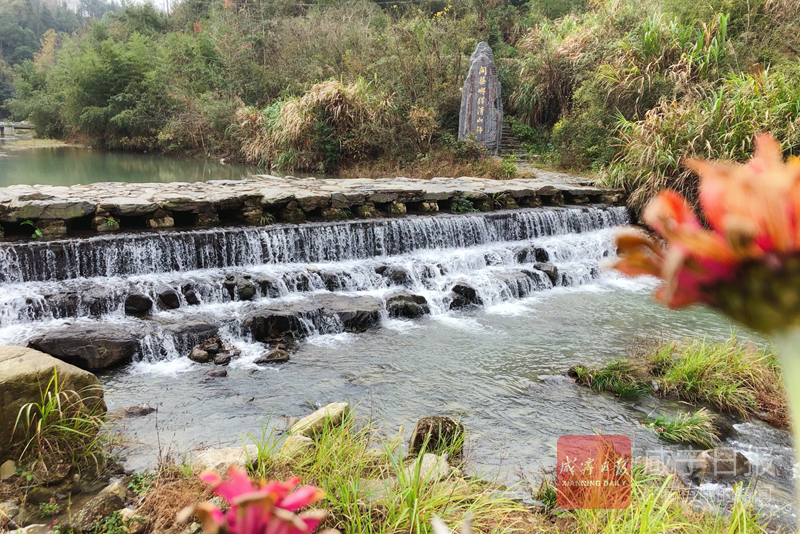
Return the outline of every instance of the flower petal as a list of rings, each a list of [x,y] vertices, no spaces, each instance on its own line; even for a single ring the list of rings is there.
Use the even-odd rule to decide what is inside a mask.
[[[279,506],[282,508],[293,512],[301,508],[305,507],[325,496],[325,492],[313,486],[304,486],[299,488],[280,501]]]

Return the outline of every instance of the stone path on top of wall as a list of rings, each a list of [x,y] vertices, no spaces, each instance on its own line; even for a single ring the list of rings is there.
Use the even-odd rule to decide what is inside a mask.
[[[411,213],[433,213],[443,210],[464,211],[472,208],[484,211],[522,206],[581,204],[593,202],[618,203],[624,199],[620,191],[591,187],[580,177],[538,170],[538,177],[503,181],[466,177],[423,180],[398,177],[383,179],[327,179],[280,177],[261,175],[238,181],[213,181],[193,183],[137,183],[109,182],[70,186],[18,185],[0,188],[0,225],[8,238],[28,237],[33,227],[21,224],[30,220],[47,238],[138,229],[202,228],[222,224],[240,224],[261,225],[276,222],[304,222],[307,217],[331,220],[339,220],[354,217],[366,218]]]

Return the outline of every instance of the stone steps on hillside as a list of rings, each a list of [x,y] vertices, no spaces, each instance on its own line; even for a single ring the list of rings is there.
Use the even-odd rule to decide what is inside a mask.
[[[498,153],[501,156],[513,155],[520,160],[526,161],[528,156],[527,151],[522,146],[520,142],[513,133],[510,123],[504,121],[502,129],[502,133],[500,145]]]

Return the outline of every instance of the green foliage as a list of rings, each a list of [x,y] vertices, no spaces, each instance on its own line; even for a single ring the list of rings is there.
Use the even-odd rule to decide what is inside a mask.
[[[453,200],[450,208],[452,212],[459,213],[463,213],[476,212],[478,211],[471,200],[463,197],[458,197]]]
[[[39,505],[39,513],[43,515],[48,517],[56,515],[61,512],[58,502],[52,497],[49,501],[45,502],[41,502]]]
[[[55,463],[68,462],[79,467],[88,466],[99,468],[105,458],[107,438],[101,431],[105,425],[102,416],[98,411],[102,403],[98,397],[92,396],[93,391],[79,392],[64,389],[59,383],[57,371],[54,369],[52,378],[41,391],[41,402],[28,403],[21,408],[16,419],[13,435],[22,438],[18,441],[21,445],[20,459],[31,466],[31,470],[46,469]]]
[[[734,413],[744,417],[763,412],[774,412],[770,420],[775,424],[786,424],[785,403],[780,386],[780,372],[774,352],[770,349],[761,349],[739,342],[735,337],[724,343],[717,343],[700,338],[683,343],[677,342],[663,342],[645,350],[644,356],[652,366],[652,373],[659,386],[659,392],[663,395],[670,395],[694,403],[707,403],[719,410]]]
[[[92,534],[127,534],[128,530],[123,523],[122,516],[119,511],[114,511],[113,513],[103,518],[101,522],[96,526]]]
[[[593,371],[589,371],[586,367],[580,366],[573,368],[577,382],[588,386],[595,391],[605,391],[612,392],[622,398],[636,398],[651,391],[649,386],[641,380],[641,373],[630,361],[622,359],[613,361],[601,368]]]
[[[400,445],[403,441],[400,435],[390,439],[382,438],[380,429],[369,423],[360,426],[351,411],[340,425],[327,424],[315,438],[315,447],[289,460],[275,452],[280,439],[269,433],[255,440],[260,451],[254,475],[268,479],[285,478],[288,472],[324,490],[326,494],[319,506],[330,511],[329,526],[343,532],[375,533],[404,532],[427,534],[432,532],[430,520],[435,514],[450,524],[456,524],[467,514],[472,515],[475,530],[500,533],[514,531],[514,515],[522,512],[522,507],[509,499],[503,491],[489,484],[464,479],[455,472],[440,480],[434,480],[422,472],[422,455],[406,460]]]
[[[679,443],[687,443],[701,446],[707,449],[715,448],[719,442],[719,435],[714,423],[714,415],[704,408],[702,408],[695,413],[685,413],[672,417],[661,414],[655,417],[648,416],[645,426],[654,430],[659,437],[668,441]]]
[[[130,481],[127,488],[133,493],[138,496],[145,494],[151,489],[156,478],[156,474],[152,473],[135,473],[130,477]]]
[[[31,220],[26,220],[21,223],[22,226],[30,226],[33,228],[33,232],[30,238],[37,239],[41,239],[43,236],[41,229]]]
[[[740,482],[735,488],[733,494],[734,503],[731,516],[696,511],[689,500],[681,498],[680,493],[671,489],[671,477],[662,481],[652,478],[646,478],[635,470],[631,486],[631,505],[623,509],[609,510],[578,510],[571,512],[576,524],[574,532],[581,534],[654,534],[668,532],[682,532],[694,534],[716,534],[722,532],[729,534],[766,534],[763,517],[757,510],[754,493],[745,494]]]

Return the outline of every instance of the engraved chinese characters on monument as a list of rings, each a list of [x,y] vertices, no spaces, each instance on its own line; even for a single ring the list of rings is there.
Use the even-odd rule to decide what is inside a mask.
[[[459,122],[459,140],[465,140],[472,134],[477,143],[485,146],[491,153],[496,154],[499,148],[502,131],[503,114],[501,96],[501,89],[491,48],[484,42],[480,42],[471,56],[469,72],[465,81],[463,90]]]

